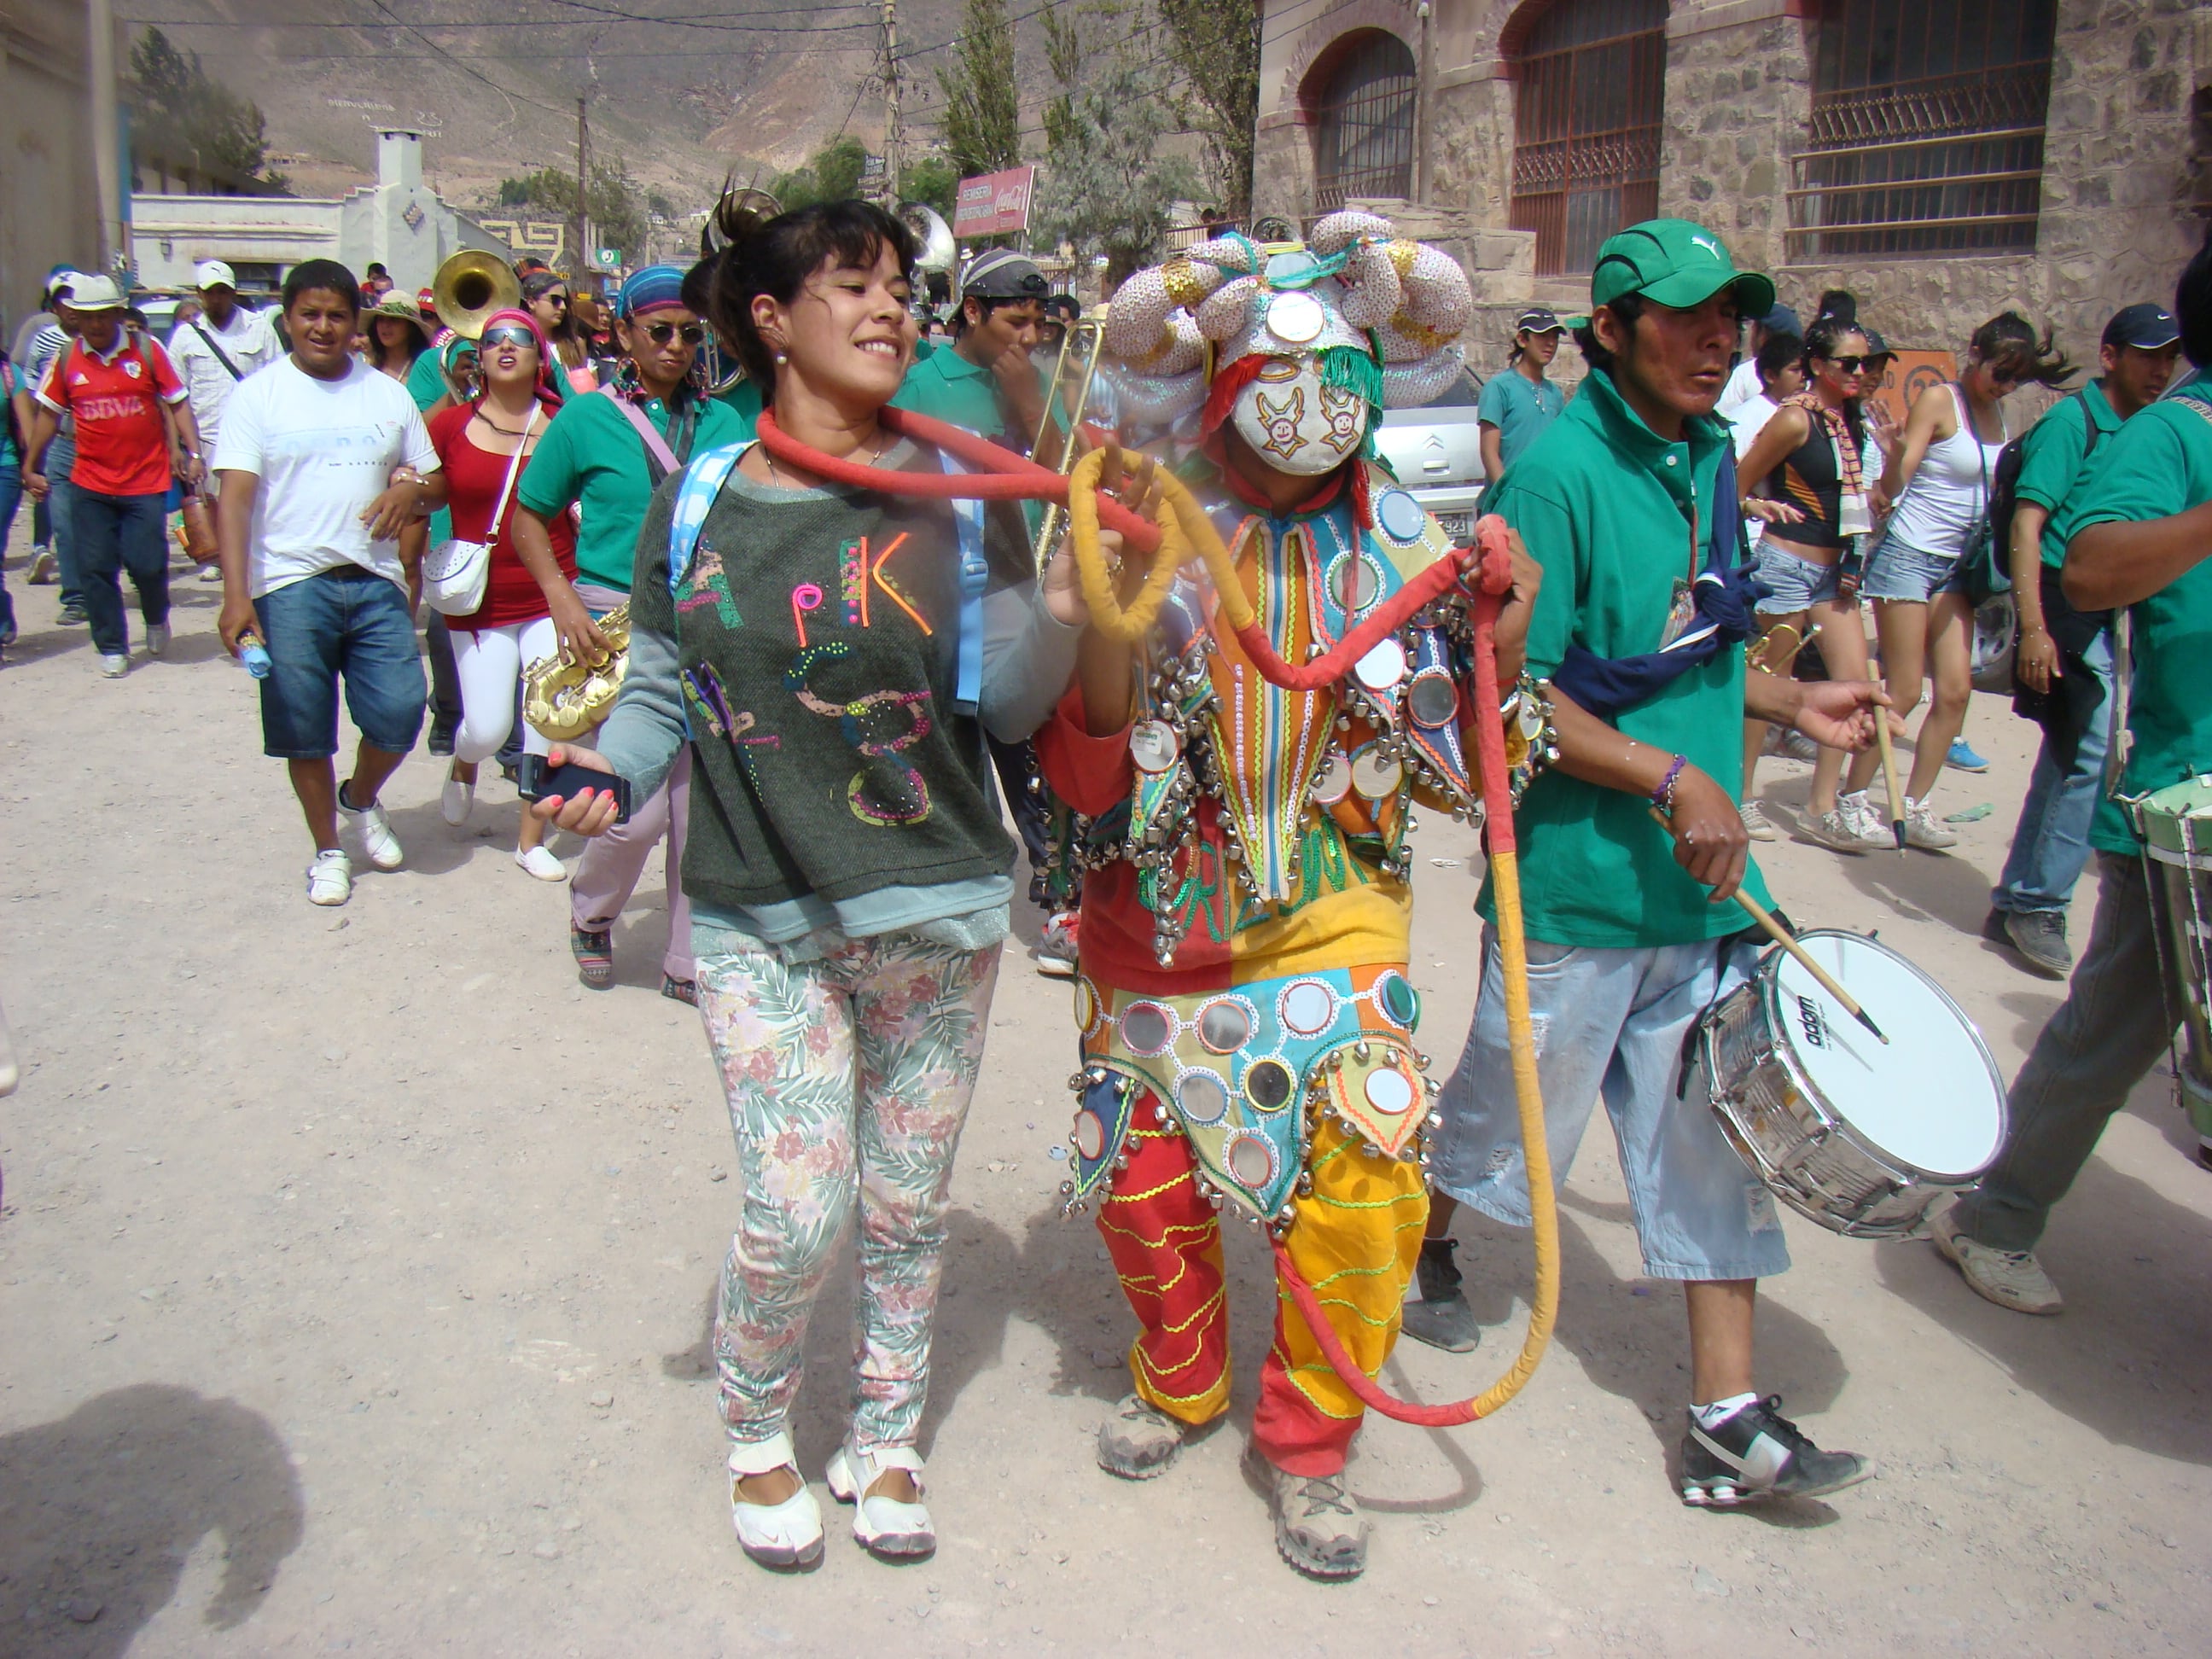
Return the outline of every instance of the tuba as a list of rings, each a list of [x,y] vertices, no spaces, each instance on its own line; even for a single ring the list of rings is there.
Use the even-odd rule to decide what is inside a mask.
[[[478,339],[487,319],[498,311],[520,306],[522,288],[510,264],[495,255],[467,248],[451,256],[440,265],[433,282],[433,306],[441,323],[463,337]]]
[[[899,205],[896,216],[915,238],[920,249],[916,262],[918,270],[951,276],[957,264],[957,246],[951,228],[933,208],[923,202],[908,202]]]

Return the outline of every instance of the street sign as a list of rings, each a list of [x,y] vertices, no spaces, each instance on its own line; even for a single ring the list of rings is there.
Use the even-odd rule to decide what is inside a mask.
[[[619,268],[622,264],[622,250],[612,247],[601,247],[595,250],[594,262],[603,269],[612,270]]]
[[[985,237],[1026,230],[1036,167],[1032,165],[962,179],[957,187],[953,231],[957,239]]]

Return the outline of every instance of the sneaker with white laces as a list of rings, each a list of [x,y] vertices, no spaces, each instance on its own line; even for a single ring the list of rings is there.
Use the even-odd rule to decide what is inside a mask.
[[[1894,831],[1864,789],[1860,791],[1838,793],[1837,811],[1845,826],[1868,848],[1895,850]]]
[[[100,658],[100,672],[103,678],[112,679],[124,678],[128,671],[129,665],[127,653],[101,653]]]
[[[341,817],[354,827],[366,855],[374,868],[388,872],[399,868],[405,859],[403,848],[381,805],[374,801],[364,806],[355,806],[349,799],[346,784],[340,784],[337,804]]]
[[[344,850],[334,848],[319,851],[307,872],[307,891],[311,902],[319,906],[332,907],[343,905],[349,898],[352,883],[350,860]]]
[[[1943,850],[1957,846],[1959,835],[1936,816],[1929,801],[1906,797],[1905,835],[1908,846],[1927,850]]]
[[[1127,1480],[1146,1480],[1164,1474],[1180,1455],[1188,1430],[1185,1425],[1163,1413],[1133,1391],[1125,1395],[1101,1423],[1097,1434],[1097,1461],[1103,1470]]]
[[[1838,852],[1854,855],[1862,854],[1869,850],[1869,845],[1844,817],[1838,807],[1817,814],[1807,812],[1800,818],[1800,835],[1805,840]]]
[[[1971,1290],[1998,1305],[2029,1315],[2054,1316],[2063,1310],[2063,1296],[2030,1251],[2007,1251],[1987,1246],[1967,1236],[1960,1228],[1955,1205],[1933,1219],[1928,1232],[1938,1252],[1957,1267]]]
[[[1819,1497],[1858,1484],[1877,1473],[1871,1462],[1855,1453],[1823,1451],[1779,1412],[1782,1399],[1778,1395],[1744,1406],[1710,1428],[1700,1426],[1695,1411],[1691,1412],[1681,1453],[1680,1496],[1692,1507],[1724,1507],[1770,1496]]]
[[[170,624],[164,623],[147,624],[145,646],[148,656],[158,659],[165,655],[173,637]]]
[[[450,771],[441,787],[440,808],[441,817],[450,827],[459,828],[465,825],[472,810],[476,785],[475,780],[460,780]]]
[[[26,578],[28,585],[37,586],[52,585],[57,580],[58,560],[51,547],[36,547]]]
[[[824,1477],[835,1499],[854,1505],[854,1535],[867,1552],[886,1560],[904,1560],[931,1554],[937,1547],[933,1524],[921,1498],[922,1460],[911,1447],[885,1447],[871,1450],[858,1449],[848,1441],[832,1455]],[[917,1498],[909,1503],[877,1491],[889,1471],[903,1470],[911,1477]]]
[[[1751,839],[1761,842],[1774,842],[1777,838],[1777,832],[1772,823],[1767,819],[1759,803],[1753,800],[1741,803],[1739,807],[1739,817],[1746,831]]]
[[[202,566],[197,577],[201,583],[220,584],[223,579],[220,563]]]
[[[566,880],[568,873],[561,860],[543,844],[526,849],[518,848],[514,855],[515,863],[527,874],[545,882],[558,883]]]
[[[797,1470],[793,1447],[787,1433],[782,1431],[761,1443],[732,1443],[727,1458],[732,1522],[742,1548],[749,1557],[766,1566],[781,1569],[805,1568],[819,1564],[824,1550],[824,1531],[818,1502]],[[749,1502],[740,1493],[739,1482],[747,1477],[767,1474],[787,1469],[796,1480],[796,1489],[786,1498],[774,1504]]]

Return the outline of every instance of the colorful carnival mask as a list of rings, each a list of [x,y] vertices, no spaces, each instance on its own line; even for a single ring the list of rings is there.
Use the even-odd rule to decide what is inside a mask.
[[[1317,477],[1326,475],[1359,452],[1365,436],[1370,411],[1364,398],[1353,390],[1326,384],[1314,359],[1269,358],[1236,398],[1231,416],[1237,432],[1273,467],[1289,475]]]

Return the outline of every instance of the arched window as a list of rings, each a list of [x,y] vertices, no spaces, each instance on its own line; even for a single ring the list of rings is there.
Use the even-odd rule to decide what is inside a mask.
[[[1603,240],[1620,228],[1656,215],[1668,9],[1665,0],[1558,0],[1539,11],[1526,7],[1508,34],[1505,49],[1518,82],[1511,210],[1511,225],[1536,234],[1535,269],[1542,276],[1589,271]]]
[[[1314,106],[1317,210],[1325,212],[1340,208],[1347,198],[1410,198],[1412,187],[1416,70],[1413,52],[1396,35],[1377,30],[1350,37],[1333,65],[1325,67]]]
[[[1788,236],[1791,259],[1816,261],[1857,256],[2033,250],[2036,237],[2057,0],[1826,0],[1810,28],[1814,93],[1808,149],[1796,160]]]

